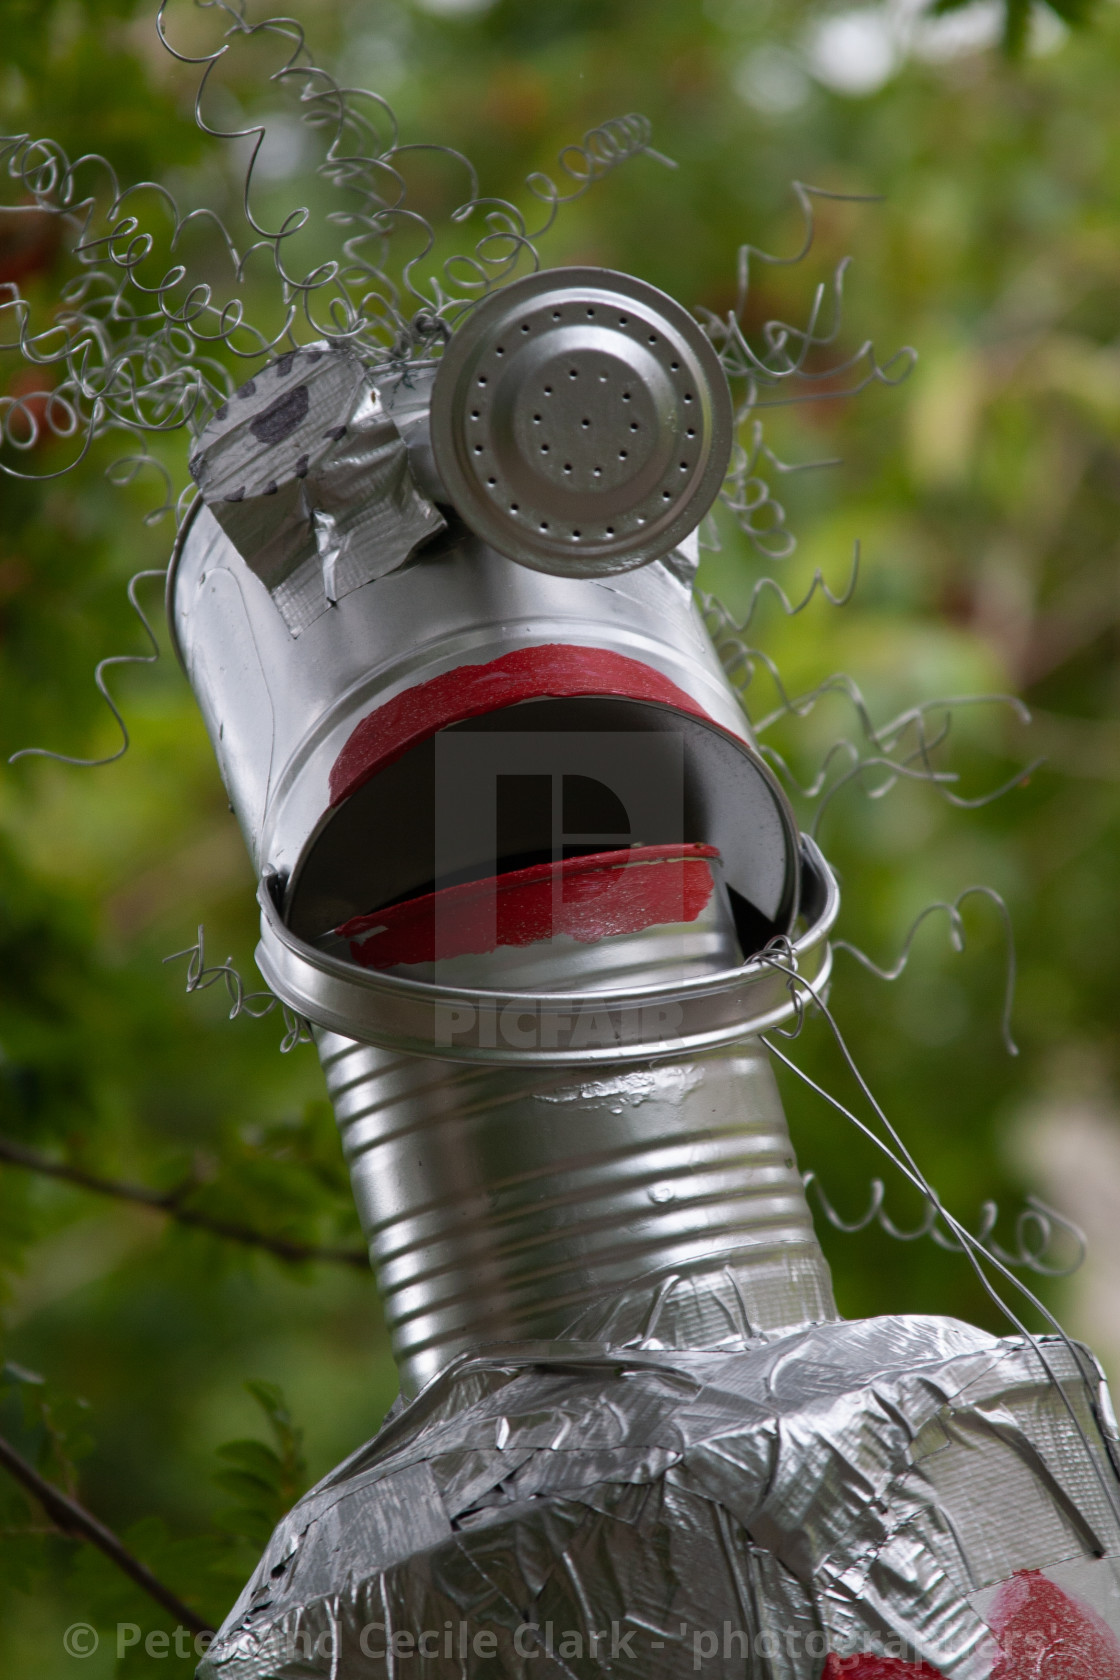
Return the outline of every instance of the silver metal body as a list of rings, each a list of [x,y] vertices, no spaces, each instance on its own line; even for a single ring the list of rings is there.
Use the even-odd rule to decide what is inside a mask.
[[[721,393],[677,460],[679,498],[665,480],[708,354],[652,293],[641,347],[613,277],[582,274],[583,295],[544,275],[486,303],[447,350],[429,428],[430,369],[380,384],[329,345],[266,370],[203,435],[192,467],[207,502],[185,528],[168,585],[174,630],[261,881],[261,970],[276,993],[313,1023],[407,1398],[379,1434],[285,1517],[202,1667],[207,1680],[460,1680],[475,1674],[546,1680],[603,1674],[674,1680],[702,1671],[765,1680],[1095,1680],[1120,1675],[1120,1501],[1109,1399],[1088,1357],[1060,1342],[1003,1341],[942,1318],[839,1322],[760,1033],[795,1013],[791,975],[825,989],[837,885],[763,764],[690,600],[688,553],[655,546],[677,541],[707,494],[720,446]],[[719,853],[720,899],[708,922],[655,906],[617,945],[591,927],[584,952],[511,924],[504,943],[470,920],[466,967],[444,971],[420,901],[474,905],[486,881],[598,855],[604,834],[631,861],[663,847]],[[339,929],[377,926],[395,905],[423,926],[395,973],[363,965]],[[575,779],[623,818],[554,819]],[[583,432],[617,443],[595,532],[583,535],[601,458]],[[597,406],[545,405],[560,374],[606,392]],[[510,535],[530,507],[538,530],[520,546]],[[544,765],[550,816],[532,817]],[[503,775],[515,794],[495,817]]]
[[[262,880],[260,968],[272,989],[314,1023],[406,1389],[414,1391],[462,1353],[520,1335],[631,1334],[660,1322],[667,1346],[783,1331],[835,1316],[827,1270],[814,1236],[774,1083],[755,1035],[794,1013],[787,963],[826,986],[836,884],[761,761],[692,602],[684,551],[620,576],[569,578],[514,564],[456,522],[401,563],[428,492],[442,496],[445,474],[427,439],[428,378],[372,386],[347,357],[324,349],[261,374],[203,436],[192,466],[206,502],[184,529],[167,591],[177,643],[210,727],[230,797]],[[470,768],[453,804],[452,859],[423,856],[447,770],[427,751],[424,730],[440,745],[466,729],[483,750],[498,740],[502,765],[530,771],[547,748],[562,768],[612,775],[625,791],[641,843],[702,842],[719,852],[716,920],[656,926],[556,953],[550,943],[480,958],[468,984],[438,963],[422,978],[362,967],[333,929],[381,904],[413,896],[428,877],[471,878],[486,848],[472,827]],[[348,590],[294,624],[291,598],[313,603],[322,508],[363,457],[399,475],[405,449],[413,478],[387,568],[361,542],[381,525],[349,510]],[[529,684],[472,713],[454,695],[512,658],[528,657]],[[699,388],[694,326],[657,349],[689,369],[681,397]],[[773,932],[789,932],[785,958],[742,960]],[[346,425],[324,427],[330,395],[345,399]],[[633,383],[634,411],[653,424],[646,387]],[[659,294],[641,290],[643,333]],[[322,572],[337,581],[342,564],[332,548]],[[709,428],[698,461],[719,445]],[[574,658],[576,691],[563,688]],[[373,738],[373,770],[360,755]]]

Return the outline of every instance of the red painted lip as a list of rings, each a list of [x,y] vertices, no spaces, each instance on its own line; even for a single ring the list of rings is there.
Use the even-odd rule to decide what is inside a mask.
[[[914,1663],[895,1658],[861,1653],[845,1657],[829,1654],[821,1680],[944,1680],[942,1672],[921,1661]]]
[[[367,715],[354,729],[329,772],[330,806],[337,806],[379,771],[448,725],[532,699],[590,696],[615,697],[658,703],[709,722],[713,721],[692,697],[663,675],[639,661],[605,649],[558,644],[547,644],[516,650],[481,665],[465,665],[410,688]]]
[[[344,923],[335,932],[349,941],[352,960],[363,967],[379,969],[489,952],[500,946],[526,946],[564,933],[585,944],[659,924],[695,921],[710,899],[715,885],[709,861],[720,857],[717,848],[700,844],[650,846],[596,854],[541,865],[447,888]]]

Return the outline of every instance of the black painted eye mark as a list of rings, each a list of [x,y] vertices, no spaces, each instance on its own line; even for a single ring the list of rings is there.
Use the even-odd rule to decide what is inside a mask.
[[[305,417],[309,408],[309,396],[307,386],[301,384],[282,394],[250,422],[250,430],[260,442],[272,445],[284,440],[295,430]]]

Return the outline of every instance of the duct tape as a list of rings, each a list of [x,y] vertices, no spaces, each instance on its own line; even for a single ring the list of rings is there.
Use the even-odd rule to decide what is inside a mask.
[[[200,1669],[200,1680],[271,1680],[496,1674],[533,1680],[607,1673],[661,1680],[692,1674],[791,1680],[996,1680],[1097,1680],[1120,1672],[1120,1529],[1097,1475],[1116,1480],[1083,1372],[1061,1341],[1047,1338],[1047,1355],[1068,1388],[1089,1444],[1087,1451],[1033,1347],[939,1317],[886,1317],[827,1325],[731,1351],[660,1351],[560,1341],[491,1350],[452,1365],[285,1516]]]
[[[444,528],[444,519],[413,478],[407,444],[383,405],[367,371],[351,350],[322,344],[284,354],[246,383],[221,407],[203,432],[189,464],[203,499],[250,569],[264,582],[293,636],[351,591],[398,568],[420,543]]]

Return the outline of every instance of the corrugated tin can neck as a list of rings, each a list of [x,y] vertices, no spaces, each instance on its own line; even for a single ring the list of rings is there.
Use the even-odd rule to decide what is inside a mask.
[[[560,1068],[469,1065],[401,1055],[321,1032],[318,1043],[404,1387],[414,1392],[457,1356],[509,1343],[576,1339],[619,1346],[728,1348],[837,1316],[826,1262],[816,1240],[769,1059],[757,1039],[687,1060]]]

